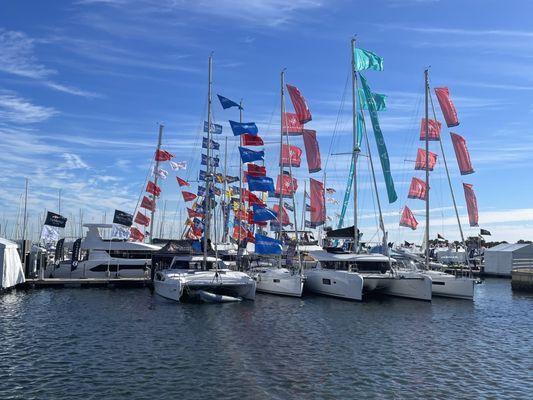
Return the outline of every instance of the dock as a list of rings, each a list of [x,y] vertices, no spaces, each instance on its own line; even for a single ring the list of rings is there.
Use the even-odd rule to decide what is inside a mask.
[[[533,292],[533,266],[527,267],[521,267],[513,269],[511,275],[511,285],[513,290],[520,291],[524,291]]]
[[[26,283],[19,285],[24,288],[52,288],[75,287],[79,288],[98,287],[144,287],[149,286],[151,282],[149,278],[77,278],[73,279],[69,278],[53,278],[31,279],[26,279]]]

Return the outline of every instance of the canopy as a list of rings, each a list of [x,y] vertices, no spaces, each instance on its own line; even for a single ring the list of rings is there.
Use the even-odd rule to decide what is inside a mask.
[[[333,230],[327,231],[326,235],[328,238],[341,239],[353,239],[354,237],[354,226],[349,226],[351,227],[347,227]]]
[[[6,239],[0,237],[0,287],[4,289],[9,288],[21,283],[26,282],[20,257],[17,250],[17,244]]]

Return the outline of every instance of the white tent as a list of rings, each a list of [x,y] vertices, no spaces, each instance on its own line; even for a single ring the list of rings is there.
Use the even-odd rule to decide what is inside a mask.
[[[533,244],[509,244],[503,243],[485,250],[484,255],[484,273],[489,275],[506,276],[510,277],[512,269],[515,267],[533,264]]]
[[[21,261],[17,249],[18,248],[17,244],[8,240],[0,238],[0,286],[2,289],[12,287],[20,283],[24,283],[25,279]]]

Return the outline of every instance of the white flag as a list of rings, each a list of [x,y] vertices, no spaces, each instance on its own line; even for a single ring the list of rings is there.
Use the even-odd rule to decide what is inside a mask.
[[[111,236],[113,238],[122,239],[120,240],[125,240],[129,239],[130,235],[130,227],[124,226],[126,225],[117,224],[113,224]]]
[[[175,170],[186,170],[187,168],[187,162],[185,161],[181,161],[177,162],[169,161],[169,163],[172,169]]]
[[[332,198],[328,198],[325,200],[329,203],[336,204],[338,204],[338,201],[336,199]]]
[[[161,168],[158,168],[156,171],[155,165],[152,172],[154,176],[156,175],[163,179],[166,179],[168,174],[169,173],[165,170]]]
[[[41,237],[41,241],[46,244],[56,243],[59,239],[60,235],[59,231],[57,227],[50,226],[48,225],[44,225],[42,230]]]

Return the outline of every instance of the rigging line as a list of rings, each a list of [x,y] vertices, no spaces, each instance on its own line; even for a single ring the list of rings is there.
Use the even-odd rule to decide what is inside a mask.
[[[336,120],[331,140],[330,139],[330,144],[327,155],[326,160],[324,167],[324,170],[326,170],[328,165],[330,156],[332,152],[332,148],[336,137],[338,132],[338,128],[340,124],[342,117],[342,111],[343,113],[346,97],[348,84],[351,74],[351,65],[347,74],[342,97],[337,114]]]

